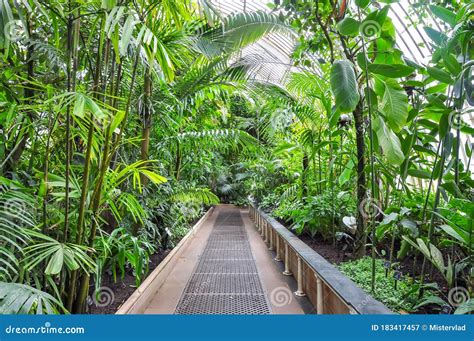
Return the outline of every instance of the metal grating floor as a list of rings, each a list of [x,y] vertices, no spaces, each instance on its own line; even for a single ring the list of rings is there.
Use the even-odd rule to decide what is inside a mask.
[[[270,308],[259,277],[242,218],[239,211],[233,210],[231,211],[221,211],[217,217],[211,234],[193,274],[187,284],[175,312],[177,314],[270,314]]]

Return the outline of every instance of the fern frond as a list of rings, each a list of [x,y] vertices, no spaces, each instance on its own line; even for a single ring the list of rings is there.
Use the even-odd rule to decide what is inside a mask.
[[[281,195],[279,200],[281,204],[281,202],[290,201],[294,200],[297,196],[300,190],[299,189],[299,183],[297,182],[288,187]]]
[[[210,205],[214,205],[219,203],[219,199],[210,189],[206,188],[181,188],[174,193],[170,196],[170,200],[174,202],[194,203],[199,204]]]
[[[256,146],[257,142],[255,138],[246,132],[238,129],[211,129],[213,130],[208,130],[185,132],[168,138],[163,141],[162,144],[172,147],[177,141],[184,147],[196,147],[203,148],[203,143],[205,143],[212,148],[222,147],[223,145],[230,146],[240,146],[246,148],[253,148]]]

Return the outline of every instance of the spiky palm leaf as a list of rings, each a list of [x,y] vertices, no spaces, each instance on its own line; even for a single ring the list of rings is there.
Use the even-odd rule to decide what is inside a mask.
[[[223,21],[221,26],[204,33],[204,37],[215,44],[220,47],[221,53],[227,54],[254,43],[270,33],[278,33],[293,37],[295,37],[294,32],[291,27],[282,22],[278,16],[274,14],[260,11],[252,12],[239,13],[226,17]]]
[[[0,314],[55,314],[67,312],[60,301],[49,294],[29,286],[21,284],[0,282]]]
[[[237,147],[249,148],[251,149],[256,146],[257,142],[253,136],[242,130],[234,129],[214,129],[210,130],[206,130],[185,132],[167,138],[160,143],[162,147],[166,146],[173,149],[178,141],[181,147],[188,148],[202,148],[205,144],[208,148]]]
[[[0,280],[11,280],[18,274],[19,260],[23,252],[23,249],[29,240],[28,236],[24,231],[35,226],[33,211],[34,198],[26,192],[24,188],[17,183],[0,177]]]
[[[186,188],[181,188],[172,193],[172,194],[169,198],[171,201],[185,203],[194,203],[208,205],[214,205],[219,203],[219,199],[210,189],[206,188],[200,188],[184,187]]]
[[[289,92],[297,99],[306,104],[311,105],[314,103],[315,99],[319,99],[326,95],[329,89],[327,84],[329,83],[315,75],[308,72],[297,72],[291,74],[287,82],[286,87]]]

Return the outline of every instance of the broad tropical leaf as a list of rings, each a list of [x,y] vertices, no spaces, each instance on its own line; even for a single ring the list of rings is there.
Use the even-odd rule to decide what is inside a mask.
[[[341,60],[335,62],[332,67],[330,80],[332,91],[335,97],[337,111],[338,110],[343,113],[352,112],[355,108],[360,99],[356,78],[353,65],[347,60]]]
[[[393,131],[399,132],[403,127],[406,123],[408,116],[408,98],[406,93],[404,89],[399,85],[397,81],[390,79],[388,79],[383,82],[384,86],[384,90],[383,99],[381,105],[381,111],[385,114],[388,124]]]
[[[373,122],[373,128],[376,133],[378,141],[382,149],[384,154],[387,158],[387,160],[393,164],[398,165],[402,163],[405,158],[403,153],[401,147],[400,141],[396,134],[386,125],[382,118],[376,117]]]

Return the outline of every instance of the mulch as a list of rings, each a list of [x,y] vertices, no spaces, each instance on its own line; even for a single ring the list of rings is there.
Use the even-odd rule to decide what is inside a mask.
[[[118,309],[132,294],[136,289],[135,275],[129,269],[125,274],[123,279],[118,277],[116,283],[114,280],[112,274],[108,273],[105,274],[101,286],[105,289],[101,291],[103,295],[99,295],[97,299],[98,305],[91,298],[88,305],[90,314],[114,314]],[[160,250],[151,256],[150,259],[148,276],[162,261],[171,250]],[[95,285],[91,285],[90,296],[93,297],[95,288]]]

